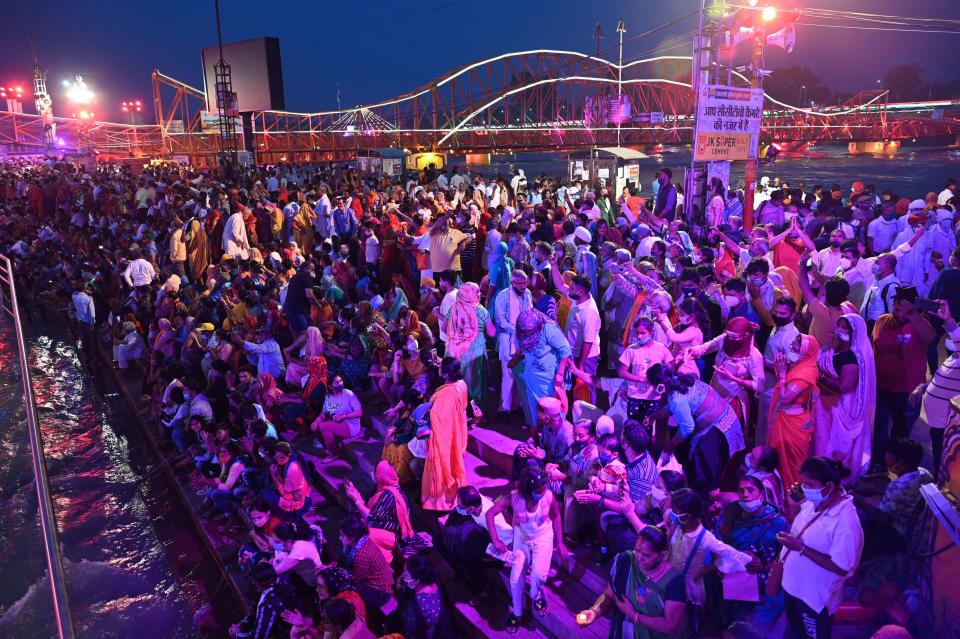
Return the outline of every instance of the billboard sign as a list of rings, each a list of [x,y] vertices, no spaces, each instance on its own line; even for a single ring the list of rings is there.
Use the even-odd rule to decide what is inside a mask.
[[[696,161],[743,160],[756,157],[763,106],[763,90],[758,88],[742,88],[717,85],[703,85],[697,97],[697,110],[694,151]]]

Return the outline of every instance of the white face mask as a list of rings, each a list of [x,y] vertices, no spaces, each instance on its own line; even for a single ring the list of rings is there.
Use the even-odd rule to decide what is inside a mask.
[[[851,263],[849,259],[845,258],[841,258],[840,261],[840,268],[845,271],[849,269],[851,265]]]
[[[728,308],[734,308],[740,305],[740,297],[733,295],[724,295],[723,297],[724,301]]]

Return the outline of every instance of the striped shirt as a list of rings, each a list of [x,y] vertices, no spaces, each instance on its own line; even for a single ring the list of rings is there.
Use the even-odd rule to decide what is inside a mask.
[[[954,353],[947,358],[935,372],[933,378],[926,387],[923,398],[923,406],[930,428],[944,429],[948,423],[950,412],[950,401],[960,394],[960,353]],[[960,342],[960,325],[956,325],[948,334],[955,344]]]

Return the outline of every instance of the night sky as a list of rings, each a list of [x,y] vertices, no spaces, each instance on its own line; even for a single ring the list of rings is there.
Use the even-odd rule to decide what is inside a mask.
[[[650,0],[517,0],[487,3],[449,0],[414,2],[308,0],[279,2],[222,0],[224,38],[227,42],[263,36],[280,37],[287,109],[313,111],[336,107],[336,85],[338,81],[344,107],[397,96],[463,65],[500,53],[541,47],[594,53],[593,26],[599,21],[606,36],[600,44],[607,58],[616,60],[616,21],[622,16],[626,23],[625,60],[642,58],[661,42],[697,28],[694,16],[657,34],[629,40],[644,31],[697,10],[700,0],[657,2]],[[41,63],[47,68],[57,115],[65,115],[61,80],[81,72],[98,95],[97,119],[121,119],[119,103],[126,99],[151,100],[150,72],[155,68],[202,89],[200,48],[216,43],[213,0],[168,0],[164,2],[110,0],[4,0],[0,32],[0,84],[29,83],[30,55],[28,32],[34,31]],[[808,66],[836,90],[851,92],[873,86],[890,66],[918,61],[924,70],[924,81],[949,81],[960,77],[960,35],[858,31],[799,26],[796,50],[790,56],[771,47],[767,67],[774,68],[796,64]],[[803,0],[802,5],[896,15],[960,19],[960,0]],[[656,53],[691,54],[688,45]]]

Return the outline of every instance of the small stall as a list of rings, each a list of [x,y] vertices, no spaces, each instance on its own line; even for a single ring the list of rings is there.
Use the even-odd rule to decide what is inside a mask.
[[[390,178],[402,176],[404,161],[406,155],[402,149],[387,147],[372,150],[358,150],[356,154],[357,168],[364,177],[373,177],[379,179],[385,177]]]
[[[429,151],[427,152],[420,152],[412,153],[406,157],[406,166],[407,170],[418,172],[432,165],[435,170],[441,169],[445,166],[446,158],[443,154]]]
[[[568,175],[571,182],[578,179],[592,189],[598,189],[603,186],[611,187],[614,194],[619,194],[624,186],[640,186],[640,170],[639,161],[650,157],[639,151],[624,147],[596,147],[590,149],[573,152],[568,155]]]

